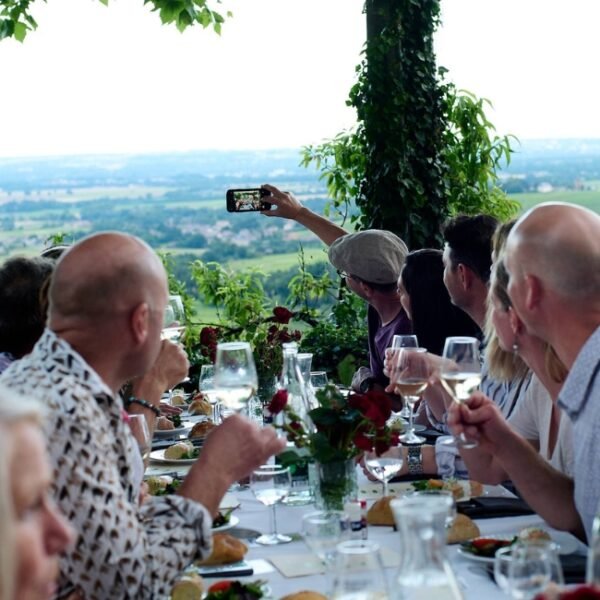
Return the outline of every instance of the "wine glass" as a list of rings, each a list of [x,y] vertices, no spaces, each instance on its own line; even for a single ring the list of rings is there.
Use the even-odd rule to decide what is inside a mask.
[[[392,339],[392,345],[389,351],[388,356],[391,361],[395,362],[397,351],[402,348],[413,347],[419,347],[418,340],[416,335],[394,335]],[[405,403],[400,411],[396,414],[404,419],[410,419],[410,407]]]
[[[389,598],[389,591],[378,544],[370,540],[352,540],[343,542],[337,545],[334,574],[334,581],[332,599],[337,600],[346,600],[359,599],[372,600]]]
[[[180,295],[169,295],[167,304],[165,308],[163,323],[163,328],[161,334],[161,339],[167,339],[173,342],[179,341],[185,329],[185,313],[182,299]]]
[[[383,497],[389,496],[389,489],[388,482],[401,471],[403,463],[403,458],[399,448],[392,448],[383,454],[379,456],[376,451],[369,451],[364,453],[364,463],[367,470],[378,480],[383,484]]]
[[[512,548],[511,559],[508,566],[508,589],[511,596],[517,600],[530,600],[545,589],[552,579],[552,560],[547,548],[536,544],[517,544]]]
[[[271,533],[259,536],[255,541],[260,544],[267,545],[273,545],[291,542],[292,537],[277,533],[276,510],[276,505],[284,500],[289,493],[291,486],[291,475],[288,467],[283,467],[279,465],[263,465],[252,473],[250,481],[250,485],[254,495],[261,503],[272,508],[271,515]]]
[[[218,424],[218,401],[217,392],[214,381],[214,365],[201,365],[201,372],[199,378],[199,389],[206,397],[212,408],[212,416],[211,416],[213,423]]]
[[[249,400],[256,391],[258,384],[257,373],[250,345],[246,342],[228,342],[218,344],[214,372],[214,383],[216,390],[215,395],[224,407],[235,412],[241,412],[247,405]]]
[[[315,390],[319,390],[325,388],[328,383],[328,377],[326,371],[311,371],[310,376],[311,385]]]
[[[317,511],[308,513],[302,516],[301,534],[306,544],[328,568],[332,566],[337,544],[341,542],[344,530],[343,523],[348,517],[341,511],[335,511]]]
[[[445,341],[443,356],[444,360],[440,372],[440,380],[444,388],[454,401],[458,403],[465,402],[478,387],[481,381],[481,366],[479,352],[479,340],[472,337],[448,337]],[[468,440],[462,432],[460,435],[449,439],[446,443],[455,444],[466,449],[478,447],[478,442],[474,440]]]
[[[147,467],[148,462],[151,449],[151,441],[148,424],[145,415],[139,414],[131,414],[128,421],[132,434],[136,441],[144,463],[144,468]]]
[[[409,424],[408,431],[399,438],[402,443],[408,445],[417,445],[426,442],[425,438],[415,434],[414,425],[414,409],[428,385],[429,369],[424,356],[427,352],[426,348],[405,347],[399,350],[394,376],[395,392],[400,393],[404,399],[405,405],[409,410]]]

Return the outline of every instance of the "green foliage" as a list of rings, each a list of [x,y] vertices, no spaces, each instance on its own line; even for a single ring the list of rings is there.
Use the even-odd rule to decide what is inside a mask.
[[[183,31],[189,26],[197,24],[205,28],[211,26],[216,33],[220,34],[224,17],[210,6],[206,0],[144,0],[144,4],[150,4],[152,11],[158,11],[163,24],[169,24],[174,23],[179,31]],[[22,42],[28,32],[37,29],[37,24],[29,12],[34,0],[2,0],[0,11],[0,39],[12,37]],[[108,5],[108,0],[100,0],[101,4]],[[222,0],[212,0],[216,4],[220,4]],[[227,16],[232,16],[228,11]]]
[[[412,248],[441,245],[440,226],[448,216],[461,212],[471,214],[486,212],[502,219],[515,215],[517,204],[510,201],[497,184],[497,172],[503,161],[510,162],[511,136],[497,137],[484,109],[488,101],[479,99],[467,92],[457,92],[453,85],[444,82],[445,69],[437,69],[433,49],[433,34],[439,23],[439,0],[368,0],[366,4],[369,35],[361,64],[357,67],[358,79],[350,91],[348,104],[356,108],[358,124],[354,130],[344,132],[320,145],[303,147],[301,165],[314,164],[320,169],[335,208],[344,214],[353,202],[362,213],[356,220],[360,229],[373,227],[394,231]]]

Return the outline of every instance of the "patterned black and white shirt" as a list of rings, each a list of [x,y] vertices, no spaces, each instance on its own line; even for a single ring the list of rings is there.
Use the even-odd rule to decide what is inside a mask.
[[[174,578],[193,560],[210,552],[212,519],[201,505],[180,496],[153,497],[139,506],[139,485],[134,474],[135,441],[123,417],[123,405],[85,361],[68,343],[47,329],[31,354],[16,362],[1,375],[0,382],[22,394],[38,398],[49,409],[46,427],[49,451],[54,469],[54,491],[56,502],[78,533],[76,545],[61,561],[59,597],[79,587],[87,600],[159,598],[168,595]]]

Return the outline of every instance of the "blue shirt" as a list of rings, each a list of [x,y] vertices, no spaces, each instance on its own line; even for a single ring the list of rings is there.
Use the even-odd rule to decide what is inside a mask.
[[[583,522],[588,539],[591,539],[592,524],[597,511],[600,498],[600,325],[580,350],[560,393],[558,403],[565,411],[573,423],[574,461],[575,504]]]

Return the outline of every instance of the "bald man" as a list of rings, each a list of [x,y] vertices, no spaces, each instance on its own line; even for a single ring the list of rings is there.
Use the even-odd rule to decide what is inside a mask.
[[[139,506],[142,460],[127,422],[118,391],[126,381],[136,378],[136,394],[146,391],[155,394],[154,385],[174,385],[182,376],[172,355],[183,351],[160,338],[168,291],[165,272],[158,257],[144,242],[131,236],[105,232],[84,239],[66,252],[58,263],[49,290],[49,325],[30,355],[12,365],[3,375],[2,382],[24,395],[36,396],[49,408],[47,427],[48,442],[55,473],[55,499],[78,533],[76,544],[62,560],[58,597],[78,590],[85,599],[126,598],[155,598],[168,596],[174,578],[193,560],[210,552],[212,516],[217,512],[221,498],[232,483],[246,475],[283,447],[271,428],[260,429],[239,415],[228,418],[209,438],[177,495],[151,498]],[[162,357],[171,367],[161,368]]]
[[[466,434],[478,436],[484,444],[489,445],[511,475],[519,490],[535,510],[555,527],[573,531],[589,538],[600,497],[600,216],[582,207],[563,204],[542,204],[529,211],[515,225],[507,241],[505,263],[510,276],[508,291],[515,310],[530,331],[553,346],[557,354],[570,371],[557,401],[573,423],[575,466],[574,481],[555,471],[539,457],[532,447],[513,436],[509,441],[485,399],[477,394],[465,408],[454,408],[449,422],[458,433],[466,428]]]

